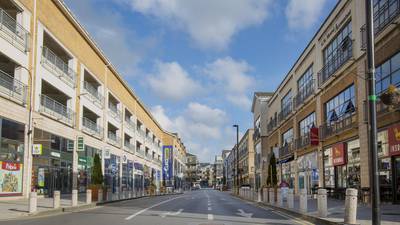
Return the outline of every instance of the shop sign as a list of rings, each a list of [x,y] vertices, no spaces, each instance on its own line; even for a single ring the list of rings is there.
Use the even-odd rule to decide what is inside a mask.
[[[20,170],[20,164],[18,163],[2,162],[2,166],[0,167],[4,170],[11,171],[16,171]]]
[[[72,152],[73,152],[74,148],[74,141],[70,140],[67,140],[67,151]]]
[[[122,159],[123,163],[127,163],[127,156],[125,155],[123,155]]]
[[[396,155],[400,155],[400,124],[397,124],[390,127],[389,126],[388,133],[389,152],[389,154],[392,156]]]
[[[172,180],[172,172],[173,152],[173,146],[163,146],[163,163],[162,167],[163,175],[164,180],[169,181],[171,178]]]
[[[111,157],[110,150],[109,149],[105,149],[104,152],[104,159],[110,159]]]
[[[77,151],[79,152],[83,152],[84,150],[84,137],[82,136],[78,136],[77,139]]]
[[[58,152],[52,152],[50,153],[52,157],[53,156],[59,158],[61,157],[61,154]]]
[[[334,166],[338,166],[346,164],[346,147],[347,147],[346,143],[336,143],[332,148],[332,152],[333,164]]]
[[[32,155],[42,155],[42,144],[33,144],[32,153]]]
[[[310,130],[310,142],[311,146],[318,146],[319,144],[319,129],[316,127],[312,127]]]
[[[15,163],[0,161],[1,166],[0,173],[0,194],[13,193],[18,193],[22,192],[22,169],[21,169],[23,165],[19,163]]]
[[[45,185],[45,173],[44,168],[39,168],[38,171],[38,186],[40,187],[44,187]]]

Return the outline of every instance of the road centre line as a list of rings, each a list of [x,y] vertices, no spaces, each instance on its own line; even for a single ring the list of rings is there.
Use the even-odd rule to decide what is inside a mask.
[[[179,198],[182,198],[182,196],[179,196],[179,197],[168,199],[164,201],[160,202],[149,207],[141,210],[125,218],[125,220],[130,220],[140,214],[150,209],[158,206],[173,200],[175,200]]]

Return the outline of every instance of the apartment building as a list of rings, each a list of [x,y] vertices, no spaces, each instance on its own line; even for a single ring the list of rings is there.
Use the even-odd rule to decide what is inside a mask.
[[[186,181],[192,188],[198,182],[199,178],[198,176],[199,172],[199,163],[198,159],[196,155],[190,153],[186,153],[186,174],[185,179],[186,177]]]
[[[163,173],[163,179],[166,186],[174,187],[176,190],[180,189],[184,187],[185,183],[186,163],[186,148],[182,141],[179,137],[177,133],[173,133],[165,132],[163,139],[164,146],[163,147],[163,159],[162,163]]]
[[[235,159],[235,154],[236,150],[235,146],[229,153],[226,157],[224,161],[225,181],[226,179],[225,184],[228,190],[232,190],[234,187],[234,183],[235,185],[236,181],[234,181],[235,177],[235,172],[234,174],[235,168],[235,164],[236,166]]]
[[[148,190],[152,187],[159,189],[161,178],[161,162],[164,131],[146,107],[122,78],[115,68],[61,0],[1,0],[0,5],[0,88],[0,126],[1,139],[0,160],[0,197],[25,196],[32,190],[36,190],[39,195],[52,195],[54,190],[60,190],[62,194],[69,193],[74,189],[84,192],[90,183],[91,171],[95,154],[100,154],[105,180],[105,187],[114,192],[125,190]]]
[[[215,173],[214,175],[215,179],[214,179],[216,188],[217,187],[220,187],[223,183],[223,159],[221,155],[217,155],[215,156],[214,165],[214,169]]]
[[[287,74],[268,102],[268,111],[267,140],[269,152],[278,157],[278,166],[279,182],[286,181],[297,192],[304,188],[311,192],[316,187],[323,187],[342,198],[346,187],[358,188],[363,200],[368,201],[368,193],[370,185],[370,162],[368,150],[367,124],[366,63],[365,40],[365,1],[341,0],[337,4]],[[400,0],[374,0],[375,57],[376,61],[377,87],[378,96],[387,89],[390,84],[400,87]],[[381,197],[382,201],[400,202],[400,161],[397,136],[400,125],[399,105],[387,107],[378,99],[378,128],[379,166]]]
[[[248,129],[244,135],[242,137],[239,142],[238,154],[239,154],[238,160],[239,166],[238,177],[239,175],[239,187],[242,186],[251,186],[253,189],[255,186],[255,176],[256,172],[255,167],[255,154],[253,140],[253,136],[254,130],[252,129]]]

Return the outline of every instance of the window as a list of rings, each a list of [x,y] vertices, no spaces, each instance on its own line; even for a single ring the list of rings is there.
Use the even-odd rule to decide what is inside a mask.
[[[301,137],[308,135],[310,128],[314,127],[315,125],[316,118],[315,117],[315,112],[314,112],[310,114],[302,120],[300,121],[299,126],[299,133]]]
[[[323,55],[324,65],[329,64],[327,63],[336,59],[339,55],[343,49],[340,48],[347,47],[343,45],[348,43],[345,42],[349,40],[348,38],[351,38],[352,31],[351,22],[348,22],[343,28],[324,50]]]
[[[374,23],[374,29],[375,33],[378,33],[397,16],[400,12],[400,5],[398,1],[396,0],[374,0],[373,3]]]
[[[394,86],[400,87],[400,52],[399,52],[393,56],[383,63],[376,68],[376,91],[378,95],[385,91],[388,87],[391,84],[396,85]]]
[[[327,102],[325,104],[325,120],[329,123],[337,121],[343,118],[344,116],[352,114],[355,110],[355,91],[354,84],[353,84],[347,88],[331,99]]]
[[[291,91],[290,91],[282,98],[281,102],[281,106],[282,110],[283,110],[289,107],[290,105],[291,107],[292,97]]]
[[[292,128],[286,131],[286,132],[282,134],[282,146],[283,146],[292,142],[293,138],[293,130]]]
[[[313,78],[313,66],[311,65],[306,71],[298,80],[297,82],[298,86],[298,93],[306,93],[309,91],[307,90],[311,88],[311,86]]]

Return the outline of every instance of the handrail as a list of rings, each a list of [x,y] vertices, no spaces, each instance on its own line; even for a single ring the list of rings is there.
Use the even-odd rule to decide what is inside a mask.
[[[104,98],[102,94],[90,83],[86,81],[83,81],[83,86],[86,91],[92,96],[101,104],[103,105],[104,101]]]
[[[69,123],[72,124],[74,120],[74,111],[69,108],[61,103],[60,103],[53,99],[43,94],[40,95],[41,99],[41,110],[51,115],[64,120]]]
[[[99,135],[101,135],[102,131],[102,127],[95,122],[85,117],[82,117],[82,125],[86,128],[87,128],[96,133]]]
[[[5,11],[4,9],[0,8],[0,30],[3,30],[3,26],[8,29],[3,31],[7,31],[8,35],[14,40],[11,41],[15,41],[19,43],[24,48],[24,52],[29,50],[29,40],[30,34],[28,30],[27,30],[13,18],[9,15]]]
[[[0,88],[0,92],[2,92],[10,97],[22,102],[22,104],[26,104],[27,85],[16,79],[5,72],[1,70],[0,71],[0,86],[4,88]]]
[[[56,70],[61,77],[65,79],[68,83],[69,84],[75,86],[76,77],[77,77],[76,73],[73,69],[69,67],[67,63],[65,62],[58,56],[47,47],[46,46],[42,46],[42,61],[52,68],[50,69]]]

